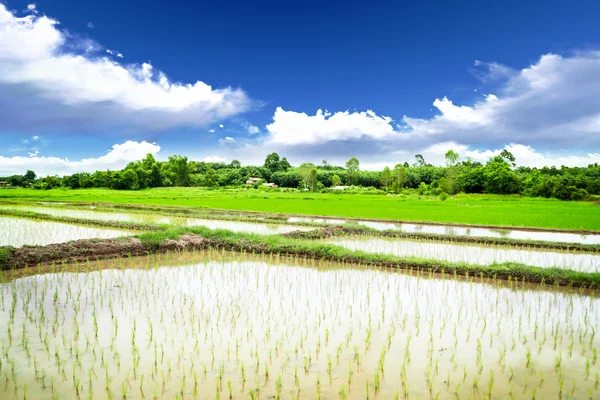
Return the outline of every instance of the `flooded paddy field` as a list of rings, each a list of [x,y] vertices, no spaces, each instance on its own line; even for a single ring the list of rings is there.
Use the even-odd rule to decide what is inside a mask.
[[[437,260],[455,263],[459,262],[480,265],[489,265],[495,263],[514,262],[526,265],[547,268],[554,267],[584,272],[600,272],[600,255],[565,251],[548,251],[504,248],[500,246],[459,245],[455,244],[441,243],[433,241],[420,241],[382,238],[365,236],[363,237],[356,236],[327,239],[323,242],[342,246],[347,249],[380,254],[390,254],[395,256]]]
[[[160,215],[162,214],[114,212],[79,209],[72,209],[56,207],[9,206],[3,206],[2,208],[11,210],[24,211],[50,215],[57,217],[79,218],[88,220],[109,221],[127,222],[151,224],[165,224],[181,226],[204,226],[210,229],[226,229],[235,232],[241,232],[261,234],[275,234],[286,233],[299,230],[306,231],[312,230],[313,228],[267,223],[258,223],[229,220],[207,219],[176,216]]]
[[[59,265],[0,273],[0,399],[39,398],[111,398],[160,399],[164,398],[239,399],[368,399],[583,398],[598,398],[599,370],[597,360],[600,337],[595,333],[600,323],[600,301],[595,293],[499,281],[456,280],[416,275],[273,256],[257,257],[243,254],[202,252],[120,259],[76,265]]]
[[[26,245],[38,245],[42,246],[50,244],[61,243],[74,240],[98,238],[102,239],[119,237],[131,235],[132,233],[125,231],[68,224],[64,223],[0,216],[0,246],[7,246],[20,247]]]
[[[600,234],[585,234],[562,232],[542,231],[540,230],[532,231],[513,229],[498,229],[471,227],[465,227],[446,225],[435,225],[368,221],[320,218],[293,217],[288,219],[288,222],[302,223],[318,223],[330,225],[346,225],[351,226],[360,225],[381,231],[396,231],[408,233],[421,233],[454,236],[484,237],[491,238],[500,238],[565,243],[600,244]]]

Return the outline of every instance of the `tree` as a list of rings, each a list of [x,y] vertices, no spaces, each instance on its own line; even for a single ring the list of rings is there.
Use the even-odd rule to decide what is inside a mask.
[[[446,177],[444,185],[440,185],[445,192],[452,194],[456,194],[456,187],[455,180],[457,173],[457,165],[460,155],[451,149],[445,154],[446,164],[447,166]]]
[[[218,176],[216,172],[213,168],[209,166],[206,170],[206,172],[204,175],[203,185],[209,187],[213,187],[218,186]]]
[[[298,171],[302,180],[305,189],[310,188],[312,189],[316,184],[316,168],[314,164],[310,163],[302,163],[299,168]],[[314,178],[313,175],[313,169],[314,171]]]
[[[30,182],[32,182],[36,179],[36,175],[34,171],[30,170],[27,170],[26,174],[24,175],[24,179]]]
[[[397,184],[399,190],[403,188],[406,181],[406,177],[407,175],[405,166],[401,164],[397,164],[394,168],[394,180]]]
[[[446,164],[448,168],[455,166],[458,161],[459,157],[460,157],[458,153],[450,149],[450,151],[449,149],[445,155],[446,163]]]
[[[504,148],[500,154],[500,158],[501,157],[506,160],[506,161],[511,163],[512,167],[515,167],[516,165],[515,160],[516,160],[513,154],[505,148]]]
[[[264,163],[264,167],[268,169],[272,172],[275,172],[280,170],[281,166],[280,161],[280,157],[277,153],[273,152],[267,156]]]
[[[318,184],[317,177],[317,171],[316,167],[312,166],[314,167],[310,170],[309,184],[312,191],[316,191],[317,189]]]
[[[332,187],[339,186],[341,185],[341,179],[336,173],[332,178]]]
[[[287,171],[290,167],[291,169],[291,165],[285,157],[283,157],[279,163],[279,170],[282,171]]]
[[[190,182],[190,178],[191,166],[189,162],[187,157],[177,156],[170,156],[168,163],[170,164],[172,172],[174,175],[174,182],[175,186],[184,187],[189,186]]]
[[[138,177],[137,175],[133,170],[129,169],[130,170],[125,170],[125,171],[122,175],[122,184],[124,189],[132,190],[136,190],[139,189]]]
[[[423,156],[420,154],[416,154],[415,157],[416,163],[415,161],[415,166],[423,166],[425,165],[425,161]]]
[[[357,177],[360,163],[359,163],[358,159],[357,159],[353,157],[354,158],[352,158],[346,162],[345,166],[348,174],[348,181],[351,185],[357,182]]]
[[[388,188],[392,181],[392,175],[390,169],[386,166],[383,171],[381,175],[381,183],[385,188],[387,192]]]
[[[241,168],[241,164],[240,161],[236,160],[233,160],[230,164],[230,168],[234,168],[237,169]]]

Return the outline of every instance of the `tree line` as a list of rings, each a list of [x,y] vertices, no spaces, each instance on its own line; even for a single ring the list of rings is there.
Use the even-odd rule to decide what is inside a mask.
[[[446,153],[444,166],[435,166],[427,163],[422,155],[416,155],[414,163],[400,163],[391,168],[387,167],[380,171],[361,170],[359,160],[353,157],[342,166],[331,165],[325,159],[321,164],[305,163],[295,167],[276,153],[269,154],[262,166],[242,166],[239,161],[213,163],[193,161],[178,155],[169,157],[168,161],[157,161],[150,153],[142,160],[130,163],[121,171],[97,171],[93,173],[78,173],[62,177],[52,176],[37,178],[33,171],[28,171],[25,175],[0,178],[13,186],[31,186],[36,189],[69,188],[109,188],[119,190],[135,190],[159,187],[180,187],[199,186],[212,188],[245,186],[248,178],[256,177],[284,188],[296,188],[313,191],[320,191],[337,186],[351,186],[356,189],[372,188],[398,194],[405,189],[415,189],[421,194],[430,194],[446,196],[458,193],[517,194],[534,197],[553,197],[564,200],[580,200],[600,195],[600,165],[594,164],[583,167],[552,167],[534,168],[517,166],[515,157],[505,149],[498,155],[489,159],[485,164],[468,159],[461,160],[459,154],[451,150]],[[263,182],[253,184],[256,188]]]

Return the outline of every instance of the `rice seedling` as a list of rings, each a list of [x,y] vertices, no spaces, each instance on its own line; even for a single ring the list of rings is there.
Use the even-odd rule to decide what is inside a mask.
[[[240,398],[393,398],[397,397],[468,398],[477,394],[501,398],[510,389],[514,396],[543,398],[553,393],[597,395],[596,350],[600,344],[593,331],[600,321],[600,303],[595,295],[565,288],[558,290],[552,285],[536,286],[490,278],[449,279],[416,270],[406,275],[357,266],[266,254],[260,255],[205,250],[182,254],[166,254],[48,266],[45,274],[2,280],[0,287],[0,396],[27,388],[28,398],[79,397],[162,397],[176,393],[182,399],[196,396]],[[543,367],[549,359],[550,370]]]

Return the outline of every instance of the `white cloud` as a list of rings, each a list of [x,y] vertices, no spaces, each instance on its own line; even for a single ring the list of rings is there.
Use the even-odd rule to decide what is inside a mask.
[[[36,135],[34,136],[32,136],[32,140],[37,141],[40,137]]]
[[[211,129],[207,132],[214,133],[215,131],[215,129]]]
[[[255,126],[248,122],[243,122],[241,125],[243,129],[245,129],[248,133],[252,135],[260,133],[260,129],[256,126]]]
[[[115,56],[119,58],[123,58],[124,57],[122,53],[119,52],[114,50],[106,49],[106,53],[110,54],[111,55]]]
[[[33,11],[36,10],[37,7],[36,4],[35,4],[31,3],[33,4],[29,4],[28,3],[27,8],[29,11]]]
[[[97,170],[104,170],[108,169],[117,170],[125,167],[130,162],[142,159],[149,153],[157,155],[161,148],[157,144],[145,142],[128,141],[121,144],[115,144],[106,154],[96,158],[89,158],[76,161],[72,161],[66,158],[52,157],[41,157],[37,156],[38,152],[33,153],[29,153],[30,157],[6,157],[0,156],[0,176],[6,176],[16,174],[22,174],[29,169],[34,170],[39,176],[54,175],[56,174],[61,175],[71,174],[79,172],[93,172]]]
[[[93,23],[92,22],[88,22],[86,26],[91,29],[93,29],[95,27]]]
[[[225,125],[221,124],[220,123],[219,128],[223,129],[221,128],[224,128],[224,126]]]
[[[268,142],[284,145],[314,144],[333,141],[354,140],[363,138],[378,139],[390,138],[398,135],[392,124],[393,120],[389,117],[379,116],[370,110],[363,112],[338,112],[334,114],[324,113],[320,108],[314,116],[310,116],[305,113],[300,113],[292,111],[286,111],[279,107],[275,111],[272,123],[266,126],[269,133]]]
[[[104,56],[94,54],[96,47],[91,41],[78,38],[59,30],[57,21],[46,16],[30,15],[18,17],[0,3],[0,102],[10,103],[10,108],[0,107],[0,118],[10,128],[26,126],[42,127],[50,123],[80,129],[82,124],[97,127],[99,121],[114,125],[149,127],[159,129],[177,126],[201,126],[248,110],[251,102],[242,90],[230,88],[215,89],[203,82],[181,83],[170,81],[164,73],[155,69],[150,63],[139,64],[122,64]],[[36,108],[36,115],[31,115],[30,110],[34,103]]]
[[[224,145],[236,143],[236,141],[234,138],[230,137],[226,137],[218,140],[218,142],[222,145]]]
[[[223,163],[227,162],[227,158],[226,157],[214,156],[206,156],[203,160],[204,162],[211,163],[217,163],[221,162]]]
[[[489,95],[486,99],[471,106],[456,106],[448,98],[436,99],[433,104],[440,111],[439,115],[429,119],[417,119],[404,116],[404,122],[410,131],[409,138],[419,144],[453,140],[468,144],[491,145],[499,145],[503,143],[518,142],[551,148],[583,148],[600,145],[600,52],[585,52],[568,57],[552,54],[543,55],[538,62],[514,74],[499,88],[497,95]]]
[[[475,66],[485,71],[479,78],[497,84],[492,93],[473,92],[477,99],[466,104],[458,104],[448,97],[441,97],[432,102],[438,114],[428,118],[413,118],[405,115],[398,125],[388,116],[379,116],[374,112],[322,112],[312,115],[277,108],[273,116],[273,122],[267,126],[267,135],[257,142],[264,148],[283,153],[290,159],[317,162],[325,158],[333,162],[343,162],[353,155],[368,163],[382,163],[393,164],[399,161],[413,161],[414,154],[430,151],[446,143],[454,143],[466,152],[473,152],[472,157],[479,156],[476,149],[501,149],[514,142],[515,151],[523,155],[516,159],[524,165],[540,165],[545,162],[551,165],[585,165],[596,161],[600,146],[600,52],[588,51],[565,56],[550,54],[544,55],[535,63],[518,71],[496,63],[477,62]],[[438,162],[443,164],[443,153]]]

